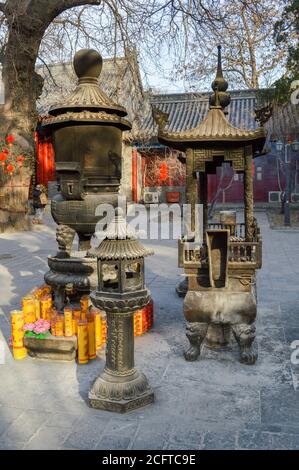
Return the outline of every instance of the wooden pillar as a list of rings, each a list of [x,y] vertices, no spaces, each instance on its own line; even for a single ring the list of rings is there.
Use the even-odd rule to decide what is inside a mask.
[[[138,153],[136,148],[135,146],[132,150],[132,201],[136,203],[138,202]]]
[[[253,208],[253,187],[252,164],[253,159],[252,152],[252,146],[246,146],[245,149],[245,158],[244,181],[244,207],[245,229],[245,233],[246,241],[252,241],[253,239],[254,224],[253,223],[254,219]]]
[[[194,232],[195,230],[195,206],[197,203],[198,196],[197,195],[198,190],[197,187],[197,179],[193,171],[193,149],[187,149],[186,154],[186,202],[191,205],[191,231]]]
[[[205,233],[208,228],[208,188],[207,181],[208,177],[207,173],[203,172],[200,172],[200,186],[199,190],[200,196],[200,202],[203,206],[203,238],[205,242]]]

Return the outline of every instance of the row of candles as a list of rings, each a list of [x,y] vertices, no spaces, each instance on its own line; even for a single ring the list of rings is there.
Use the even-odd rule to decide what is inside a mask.
[[[80,300],[80,307],[73,307],[69,306],[65,307],[63,313],[57,312],[53,305],[51,290],[50,286],[43,286],[33,291],[22,299],[22,310],[15,310],[11,312],[12,339],[12,345],[14,358],[18,360],[26,357],[27,353],[24,343],[24,325],[33,324],[40,319],[45,320],[49,322],[51,334],[54,336],[67,337],[77,336],[78,344],[78,364],[86,364],[90,360],[95,359],[97,352],[106,342],[106,317],[105,313],[89,305],[89,296],[83,296]],[[143,334],[151,328],[153,323],[153,301],[146,307],[134,313],[134,335],[139,336]]]

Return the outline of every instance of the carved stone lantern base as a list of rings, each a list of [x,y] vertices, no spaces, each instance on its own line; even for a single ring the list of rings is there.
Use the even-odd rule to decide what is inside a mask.
[[[154,400],[154,394],[148,383],[146,376],[134,367],[134,311],[120,312],[111,312],[107,311],[107,334],[106,357],[106,365],[104,371],[95,381],[89,393],[89,402],[91,407],[104,410],[122,413],[151,404]],[[91,296],[92,301],[97,307],[102,306],[102,302],[94,291]],[[147,296],[145,296],[141,305],[147,303]]]
[[[105,369],[101,376],[95,381],[89,393],[89,402],[91,407],[114,412],[124,413],[134,409],[142,407],[154,402],[154,394],[149,385],[147,379],[144,374],[135,369],[123,376],[112,373]]]

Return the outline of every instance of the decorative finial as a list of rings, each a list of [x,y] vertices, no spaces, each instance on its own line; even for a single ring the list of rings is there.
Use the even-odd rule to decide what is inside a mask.
[[[215,91],[210,97],[210,107],[218,107],[224,109],[230,102],[230,95],[226,91],[228,87],[228,82],[224,79],[223,74],[222,68],[221,45],[217,45],[218,52],[218,56],[217,71],[215,79],[212,83],[211,87]]]
[[[85,79],[89,79],[96,80],[99,78],[102,68],[103,61],[102,57],[96,50],[90,49],[81,49],[75,54],[73,62],[75,72],[80,81]]]
[[[167,113],[165,113],[158,108],[154,106],[152,106],[152,113],[154,121],[155,121],[158,126],[159,130],[162,131],[164,130],[168,122],[169,114]]]

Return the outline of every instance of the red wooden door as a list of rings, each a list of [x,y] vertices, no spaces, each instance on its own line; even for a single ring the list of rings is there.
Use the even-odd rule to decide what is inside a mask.
[[[36,140],[37,162],[37,183],[43,184],[46,187],[48,187],[48,181],[56,181],[55,172],[55,166],[54,151],[52,143],[49,138],[40,139],[37,133],[36,135]]]

